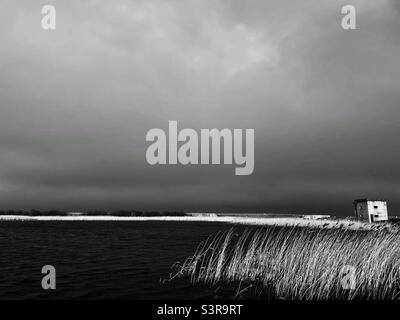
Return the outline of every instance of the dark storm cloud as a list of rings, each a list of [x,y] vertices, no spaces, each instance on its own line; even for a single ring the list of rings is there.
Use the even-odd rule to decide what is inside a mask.
[[[41,1],[2,1],[0,13],[0,171],[0,205],[5,208],[119,208],[256,211],[351,213],[351,200],[360,197],[383,197],[391,200],[391,212],[398,210],[400,153],[396,149],[399,133],[400,72],[399,11],[398,1],[223,1],[119,1],[52,2],[57,8],[57,31],[45,32],[40,27]],[[256,128],[255,170],[252,176],[238,177],[231,166],[179,166],[151,167],[145,161],[145,134],[151,128],[167,128],[168,120],[178,120],[179,128]],[[357,31],[343,31],[340,26],[340,7],[351,3],[357,7]]]

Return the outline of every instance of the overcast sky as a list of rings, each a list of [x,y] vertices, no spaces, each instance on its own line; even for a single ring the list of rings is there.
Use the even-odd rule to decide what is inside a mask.
[[[399,145],[400,121],[400,1],[378,0],[306,0],[158,1],[94,1],[27,1],[1,0],[0,5],[0,207],[6,209],[143,209],[245,212],[274,212],[352,214],[352,201],[359,197],[388,198],[390,214],[400,214],[400,158]],[[150,166],[145,160],[146,132],[152,128],[167,128],[169,120],[177,120],[179,128],[255,128],[255,170],[251,176],[234,176],[234,166]],[[45,32],[41,27],[41,6],[52,3],[57,9],[57,30]],[[341,5],[352,4],[357,8],[357,31],[341,29]]]

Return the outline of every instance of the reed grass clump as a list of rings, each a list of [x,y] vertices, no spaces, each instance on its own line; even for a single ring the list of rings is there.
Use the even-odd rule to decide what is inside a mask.
[[[176,265],[177,271],[176,276],[189,276],[193,283],[204,283],[209,285],[238,283],[237,296],[244,294],[253,298],[294,299],[400,299],[400,233],[396,231],[358,231],[342,229],[309,228],[299,227],[263,227],[239,231],[235,228],[213,235],[199,245],[194,255],[188,258],[182,263]]]

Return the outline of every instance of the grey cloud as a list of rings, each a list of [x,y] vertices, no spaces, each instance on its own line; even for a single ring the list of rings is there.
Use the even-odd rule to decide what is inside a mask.
[[[55,32],[44,32],[40,27],[40,1],[3,1],[0,10],[0,141],[0,206],[6,208],[161,208],[240,211],[325,212],[351,214],[351,199],[365,196],[389,198],[394,214],[399,208],[399,154],[396,149],[399,132],[399,111],[400,55],[398,8],[397,1],[351,1],[358,9],[358,30],[346,32],[340,28],[340,7],[349,1],[182,1],[98,1],[75,2],[55,1],[59,25]],[[206,128],[256,128],[255,173],[247,177],[234,176],[234,167],[151,167],[145,161],[146,142],[144,138],[147,130],[157,127],[166,128],[168,120],[178,120],[179,127]]]

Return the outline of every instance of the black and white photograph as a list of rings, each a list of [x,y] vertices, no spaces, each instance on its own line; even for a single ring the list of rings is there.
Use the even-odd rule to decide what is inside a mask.
[[[151,302],[151,319],[205,318],[210,315],[236,319],[246,314],[246,302],[269,303],[276,301],[331,301],[400,300],[400,0],[172,0],[0,0],[0,301],[29,300],[121,300]]]

